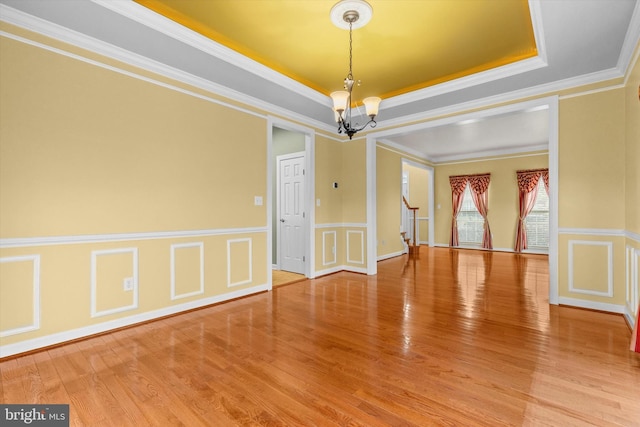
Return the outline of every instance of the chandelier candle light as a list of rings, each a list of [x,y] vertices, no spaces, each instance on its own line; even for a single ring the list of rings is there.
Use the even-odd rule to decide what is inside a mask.
[[[381,97],[370,97],[366,98],[362,101],[365,106],[367,116],[369,116],[369,121],[360,127],[358,123],[352,124],[352,110],[351,106],[352,100],[352,90],[355,82],[352,71],[352,33],[353,29],[361,28],[371,19],[372,13],[372,8],[365,0],[343,0],[333,6],[331,10],[331,19],[334,24],[340,28],[349,29],[349,71],[347,76],[344,80],[344,90],[331,93],[330,95],[333,101],[333,108],[338,126],[338,133],[346,133],[351,140],[353,135],[362,130],[369,125],[373,128],[378,123],[374,120],[378,112]],[[359,79],[356,85],[360,85]]]

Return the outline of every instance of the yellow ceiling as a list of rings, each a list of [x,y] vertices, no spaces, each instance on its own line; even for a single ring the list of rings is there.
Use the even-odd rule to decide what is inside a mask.
[[[373,17],[365,27],[353,31],[353,75],[363,84],[354,91],[360,99],[367,96],[391,97],[535,56],[537,52],[527,0],[367,0],[373,9]],[[329,18],[330,10],[337,0],[134,0],[165,16],[308,86],[325,94],[342,89],[342,82],[348,71],[348,31],[335,27]]]

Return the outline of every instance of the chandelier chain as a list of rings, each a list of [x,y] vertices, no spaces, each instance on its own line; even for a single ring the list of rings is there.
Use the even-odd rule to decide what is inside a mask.
[[[349,73],[348,78],[352,80],[353,80],[352,67],[352,29],[353,21],[349,19]]]

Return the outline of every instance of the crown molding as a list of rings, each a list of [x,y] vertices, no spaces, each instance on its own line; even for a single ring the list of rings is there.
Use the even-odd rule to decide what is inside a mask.
[[[625,37],[617,65],[617,69],[619,69],[622,74],[626,74],[629,67],[634,61],[632,62],[636,48],[640,42],[640,2],[637,1]]]
[[[426,156],[422,153],[416,150],[396,143],[384,138],[376,139],[377,143],[382,144],[387,147],[392,148],[399,153],[405,153],[419,159],[434,163],[432,159],[428,156]]]
[[[275,105],[202,78],[102,41],[15,9],[0,3],[0,20],[27,30],[100,55],[171,79],[206,91],[268,112],[277,115],[331,132],[335,128],[326,123]],[[116,70],[118,68],[66,52],[61,49],[55,49],[55,52],[86,62]],[[3,35],[45,49],[54,50],[48,46],[3,32]],[[128,75],[158,84],[156,81],[127,71]]]
[[[190,29],[155,12],[133,1],[92,0],[92,2],[181,42],[233,65],[239,67],[295,93],[299,94],[313,101],[330,108],[332,104],[329,97],[299,82],[257,62]]]

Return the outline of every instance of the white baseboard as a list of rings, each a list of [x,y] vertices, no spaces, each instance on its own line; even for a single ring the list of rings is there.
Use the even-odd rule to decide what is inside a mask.
[[[621,305],[606,303],[590,301],[572,298],[564,297],[558,297],[558,304],[601,311],[620,314],[625,314],[627,308],[623,305]]]
[[[338,265],[340,266],[335,266],[329,269],[319,270],[315,272],[315,278],[343,271],[359,273],[363,274],[367,274],[366,268],[361,267],[357,267],[346,265]]]
[[[341,266],[336,266],[326,269],[321,270],[317,270],[315,273],[315,277],[317,278],[323,276],[336,273],[345,270],[345,266],[339,265]]]
[[[396,257],[400,256],[406,253],[406,251],[400,251],[392,253],[383,255],[377,257],[377,261],[380,261]]]
[[[89,326],[53,334],[16,343],[0,346],[0,358],[6,357],[82,338],[156,319],[186,311],[237,298],[268,290],[268,285],[264,284],[249,288],[197,300],[160,309],[113,320]]]

